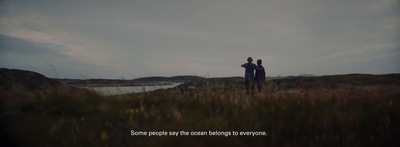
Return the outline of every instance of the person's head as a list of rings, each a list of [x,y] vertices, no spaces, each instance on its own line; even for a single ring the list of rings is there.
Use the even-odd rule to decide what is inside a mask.
[[[257,60],[257,65],[261,65],[262,64],[262,60],[260,59]]]
[[[252,57],[248,57],[247,60],[250,64],[253,60]]]

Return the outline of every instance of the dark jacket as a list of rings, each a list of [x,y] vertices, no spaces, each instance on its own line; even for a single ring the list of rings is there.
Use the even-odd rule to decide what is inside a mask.
[[[253,80],[255,76],[254,75],[254,71],[257,67],[258,66],[253,63],[246,63],[240,66],[244,68],[245,68],[245,79],[248,80]]]
[[[255,80],[258,81],[265,81],[265,78],[266,76],[264,67],[261,65],[259,66],[257,66],[255,76]]]

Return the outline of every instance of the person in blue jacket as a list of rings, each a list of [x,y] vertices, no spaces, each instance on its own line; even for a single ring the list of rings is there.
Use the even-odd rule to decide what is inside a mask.
[[[255,77],[254,72],[256,68],[257,70],[257,64],[256,66],[253,62],[252,64],[253,59],[250,57],[247,58],[248,63],[242,64],[241,67],[245,68],[245,76],[246,90],[246,94],[250,94],[249,91],[250,87],[251,89],[252,95],[254,92],[254,81]]]

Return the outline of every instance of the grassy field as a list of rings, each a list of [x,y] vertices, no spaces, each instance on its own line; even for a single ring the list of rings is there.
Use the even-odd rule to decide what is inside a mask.
[[[6,90],[0,88],[1,102],[1,115],[0,119],[2,139],[3,144],[22,146],[154,146],[207,146],[214,145],[247,146],[389,146],[400,145],[400,79],[399,74],[383,76],[349,75],[308,78],[299,78],[265,82],[263,91],[250,96],[245,94],[244,82],[224,80],[203,80],[187,83],[175,88],[144,93],[105,97],[87,90],[70,87],[59,87],[37,90],[28,90],[22,86],[14,86]],[[138,136],[131,136],[132,130],[136,132],[144,131],[148,133],[154,131],[174,131],[201,132],[218,131],[227,133],[214,136],[209,134],[201,136]],[[233,135],[232,131],[240,132],[259,131],[268,133],[262,136],[248,136]]]

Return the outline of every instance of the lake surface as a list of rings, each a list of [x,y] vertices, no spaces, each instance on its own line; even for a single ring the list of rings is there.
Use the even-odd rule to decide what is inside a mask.
[[[146,92],[155,90],[160,89],[166,89],[175,87],[180,85],[184,83],[172,83],[168,85],[164,85],[146,86],[130,86],[112,87],[82,87],[80,88],[85,88],[91,90],[92,90],[102,95],[107,96],[114,95],[118,95],[134,93]]]

